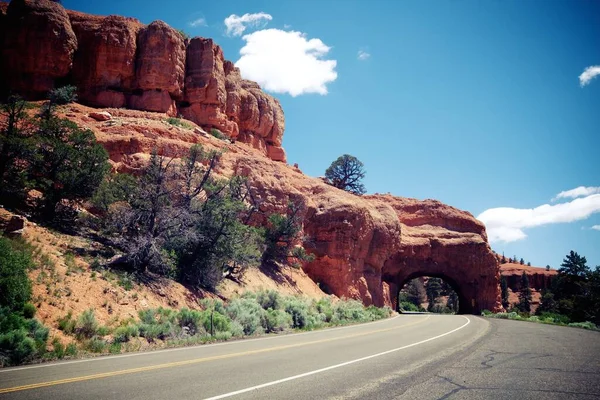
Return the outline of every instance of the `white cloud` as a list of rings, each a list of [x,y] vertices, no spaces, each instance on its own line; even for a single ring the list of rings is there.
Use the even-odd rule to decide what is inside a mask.
[[[207,24],[206,19],[202,17],[188,23],[192,27],[207,26]]]
[[[558,223],[567,223],[585,219],[595,213],[600,212],[600,194],[592,194],[585,197],[577,198],[569,202],[553,205],[545,204],[532,209],[521,209],[505,207],[488,209],[480,214],[477,218],[485,224],[487,229],[490,242],[509,242],[521,240],[527,237],[523,229]]]
[[[272,20],[272,15],[262,12],[251,14],[247,13],[242,16],[240,16],[233,14],[228,17],[224,20],[226,27],[226,34],[230,36],[241,36],[247,27],[265,26],[268,21]]]
[[[591,80],[598,75],[600,75],[600,65],[598,66],[593,66],[587,67],[584,71],[579,77],[580,82],[580,86],[583,87],[590,83]]]
[[[289,24],[284,24],[284,29],[289,29],[293,26]]]
[[[591,229],[600,231],[600,225],[593,225],[591,228]]]
[[[337,79],[336,60],[323,60],[330,49],[319,38],[307,39],[305,34],[295,31],[286,31],[278,29],[265,29],[245,35],[243,39],[246,43],[240,51],[241,58],[235,63],[240,70],[243,77],[257,82],[267,91],[278,93],[288,93],[293,96],[309,93],[327,94],[327,84]]]
[[[600,193],[600,187],[589,187],[579,186],[579,187],[567,191],[563,191],[553,198],[552,201],[555,201],[560,199],[584,197],[587,196]]]
[[[371,57],[370,53],[367,52],[363,50],[359,50],[357,56],[358,59],[362,61],[365,60],[366,60]]]

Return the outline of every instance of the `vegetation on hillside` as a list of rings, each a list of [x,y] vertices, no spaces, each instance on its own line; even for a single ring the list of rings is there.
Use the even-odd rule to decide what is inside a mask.
[[[3,123],[0,129],[0,200],[5,205],[21,208],[30,208],[43,221],[61,224],[56,219],[65,218],[61,210],[71,209],[62,206],[79,202],[91,196],[109,170],[108,155],[102,146],[96,142],[94,135],[91,131],[81,129],[75,124],[65,119],[58,118],[54,113],[56,106],[69,101],[75,95],[69,90],[57,89],[50,94],[51,100],[43,106],[41,112],[31,118],[27,110],[32,107],[20,98],[13,96],[9,98],[7,103],[2,105]],[[30,197],[31,190],[41,193],[41,197]],[[72,223],[63,221],[62,226],[66,228]]]
[[[42,356],[46,353],[46,345],[49,330],[34,318],[36,310],[35,306],[29,302],[31,298],[31,283],[26,272],[33,266],[30,252],[26,246],[22,246],[4,237],[0,237],[0,367],[29,361]]]

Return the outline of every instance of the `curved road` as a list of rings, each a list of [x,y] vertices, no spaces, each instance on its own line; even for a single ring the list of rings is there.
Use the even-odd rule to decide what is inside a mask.
[[[600,333],[570,328],[502,320],[488,320],[473,316],[401,315],[384,321],[298,334],[269,337],[193,347],[12,368],[0,370],[0,399],[219,399],[223,398],[242,399],[393,399],[487,399],[517,397],[521,399],[554,399],[580,398],[600,399]]]

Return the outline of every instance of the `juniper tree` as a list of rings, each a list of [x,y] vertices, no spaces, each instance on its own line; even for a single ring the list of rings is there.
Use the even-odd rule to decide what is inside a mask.
[[[361,180],[365,178],[364,164],[355,157],[347,154],[344,154],[334,161],[327,169],[325,173],[325,176],[334,187],[347,191],[354,194],[360,195],[364,194],[366,190]]]

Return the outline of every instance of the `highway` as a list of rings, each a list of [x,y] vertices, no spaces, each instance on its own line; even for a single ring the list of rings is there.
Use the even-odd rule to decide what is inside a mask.
[[[541,398],[547,399],[584,398],[600,399],[600,333],[578,329],[504,320],[490,320],[468,315],[439,315],[418,314],[399,316],[378,322],[297,334],[273,336],[209,345],[10,368],[0,370],[0,399],[277,399],[444,399]]]

